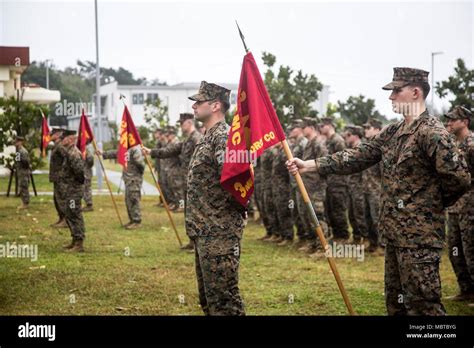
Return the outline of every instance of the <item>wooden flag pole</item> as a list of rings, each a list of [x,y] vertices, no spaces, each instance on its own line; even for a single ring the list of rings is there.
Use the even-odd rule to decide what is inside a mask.
[[[313,222],[316,226],[316,233],[322,245],[331,270],[336,280],[339,289],[348,310],[351,315],[355,315],[353,308],[339,274],[334,260],[332,256],[328,255],[329,246],[324,235],[320,224],[309,196],[302,180],[301,176],[298,172],[295,176],[300,192],[310,215]],[[289,160],[293,159],[292,153],[285,138],[281,143],[288,159]],[[249,51],[245,42],[245,38],[236,20],[237,28],[245,50],[247,54]]]
[[[295,176],[300,192],[313,222],[316,226],[316,233],[325,252],[325,255],[327,259],[332,272],[336,280],[337,284],[342,296],[348,310],[351,315],[355,315],[353,308],[346,291],[338,271],[334,260],[332,256],[328,255],[329,246],[325,237],[311,201],[308,194],[299,172]],[[281,143],[284,149],[286,155],[289,160],[293,159],[292,153],[286,140],[283,140]]]
[[[176,236],[179,243],[180,247],[182,247],[182,242],[177,231],[174,221],[165,198],[163,194],[160,186],[153,172],[152,165],[146,153],[145,154],[143,143],[141,146],[143,151],[142,151],[153,178],[156,186],[162,199],[164,206]]]
[[[152,166],[150,161],[145,151],[144,152],[144,147],[142,143],[141,145],[142,152],[143,154],[146,162],[150,170],[150,171],[160,195],[161,198],[162,196],[164,206],[171,224],[175,233],[177,239],[179,243],[179,246],[182,247],[182,242],[177,231],[177,229],[173,219],[167,203],[164,197],[160,186],[153,172]],[[126,106],[125,101],[124,103],[125,96],[121,95],[120,94],[120,99],[121,99],[124,105],[125,108]]]
[[[97,156],[97,157],[104,175],[105,180],[111,197],[117,216],[122,227],[124,226],[120,215],[118,209],[115,199],[113,195],[109,181],[107,176],[106,171],[101,158],[99,154],[98,147],[96,143],[95,138],[94,137],[92,142]]]

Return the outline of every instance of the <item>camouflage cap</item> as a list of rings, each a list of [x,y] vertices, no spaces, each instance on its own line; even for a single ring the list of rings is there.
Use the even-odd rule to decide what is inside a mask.
[[[290,123],[288,129],[291,130],[295,129],[296,128],[303,128],[304,126],[304,121],[301,119],[293,119]]]
[[[230,96],[230,90],[215,84],[211,83],[207,83],[206,81],[202,81],[199,89],[198,93],[188,98],[189,99],[195,101],[204,101],[219,100],[230,104],[229,100]]]
[[[22,136],[16,136],[15,139],[15,141],[25,141],[25,138]]]
[[[429,72],[420,69],[403,67],[393,67],[394,73],[393,78],[391,82],[381,88],[387,90],[392,90],[395,88],[401,88],[413,83],[428,83],[428,78]]]
[[[75,135],[78,133],[74,130],[63,130],[63,132],[61,136],[62,139],[66,138],[68,136]]]
[[[364,130],[361,126],[353,125],[347,125],[344,129],[344,131],[349,132],[354,135],[356,135],[360,137],[361,139],[364,135]]]
[[[455,106],[451,111],[444,115],[446,118],[454,120],[459,119],[466,119],[470,120],[472,116],[472,112],[466,108],[462,106]]]
[[[324,124],[332,124],[330,125],[335,126],[334,121],[334,119],[330,117],[325,117],[321,118],[321,123]]]
[[[57,128],[52,128],[50,132],[50,135],[56,134],[57,133],[62,132],[65,130],[61,128],[59,128],[55,127]]]
[[[179,123],[181,124],[185,121],[189,119],[194,119],[194,114],[190,113],[182,113],[180,114]]]
[[[303,120],[303,127],[313,127],[317,128],[319,123],[319,120],[316,118],[308,117],[304,117]]]
[[[382,123],[381,121],[374,118],[369,118],[366,123],[363,124],[363,127],[367,127],[368,128],[372,127],[380,129],[382,128]]]
[[[177,130],[176,127],[172,126],[167,126],[166,129],[166,133],[171,134],[175,134],[175,135],[177,134]]]

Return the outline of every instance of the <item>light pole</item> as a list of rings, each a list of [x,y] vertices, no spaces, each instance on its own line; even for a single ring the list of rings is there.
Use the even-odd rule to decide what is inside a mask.
[[[49,89],[49,63],[53,60],[51,59],[47,59],[46,61],[45,59],[46,67],[46,89]]]
[[[445,52],[438,51],[440,52],[432,52],[431,55],[431,63],[432,67],[431,78],[431,86],[432,90],[431,101],[431,105],[432,111],[434,114],[434,93],[435,95],[434,88],[435,88],[434,83],[434,58],[436,55],[440,55],[444,53]]]
[[[98,21],[98,11],[97,0],[95,0],[95,25],[96,47],[96,100],[95,111],[97,122],[97,138],[98,148],[102,151],[103,146],[102,141],[102,135],[101,112],[101,108],[100,85],[100,76],[99,53],[99,44]],[[103,182],[102,179],[102,174],[100,166],[96,164],[97,181],[98,185],[98,189],[101,190]]]

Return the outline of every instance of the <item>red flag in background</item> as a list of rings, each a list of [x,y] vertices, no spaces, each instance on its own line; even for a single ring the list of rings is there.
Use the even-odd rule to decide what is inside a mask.
[[[141,138],[140,137],[133,122],[132,118],[126,105],[125,106],[120,127],[119,136],[119,145],[117,154],[117,158],[119,163],[126,168],[127,166],[127,153],[128,149],[134,146],[142,144]]]
[[[41,110],[42,118],[42,131],[40,149],[41,147],[41,155],[43,158],[46,157],[46,149],[50,141],[50,130],[48,126],[47,120],[42,111]]]
[[[260,74],[252,53],[248,52],[244,57],[240,80],[238,93],[237,112],[233,119],[227,143],[226,155],[221,176],[221,185],[228,191],[243,205],[247,204],[254,190],[253,175],[250,164],[250,160],[246,161],[238,160],[245,151],[255,159],[261,155],[264,150],[286,139],[285,135]]]
[[[93,140],[94,138],[87,116],[85,114],[84,109],[82,109],[82,113],[78,132],[77,145],[82,155],[83,159],[85,159],[86,155],[86,146],[88,142]]]

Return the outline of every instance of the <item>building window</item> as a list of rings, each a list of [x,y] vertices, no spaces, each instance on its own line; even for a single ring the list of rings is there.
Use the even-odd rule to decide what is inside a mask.
[[[146,97],[147,102],[153,103],[154,102],[159,99],[158,93],[147,93],[147,99]]]
[[[144,94],[142,93],[132,94],[132,103],[135,104],[144,104]]]

